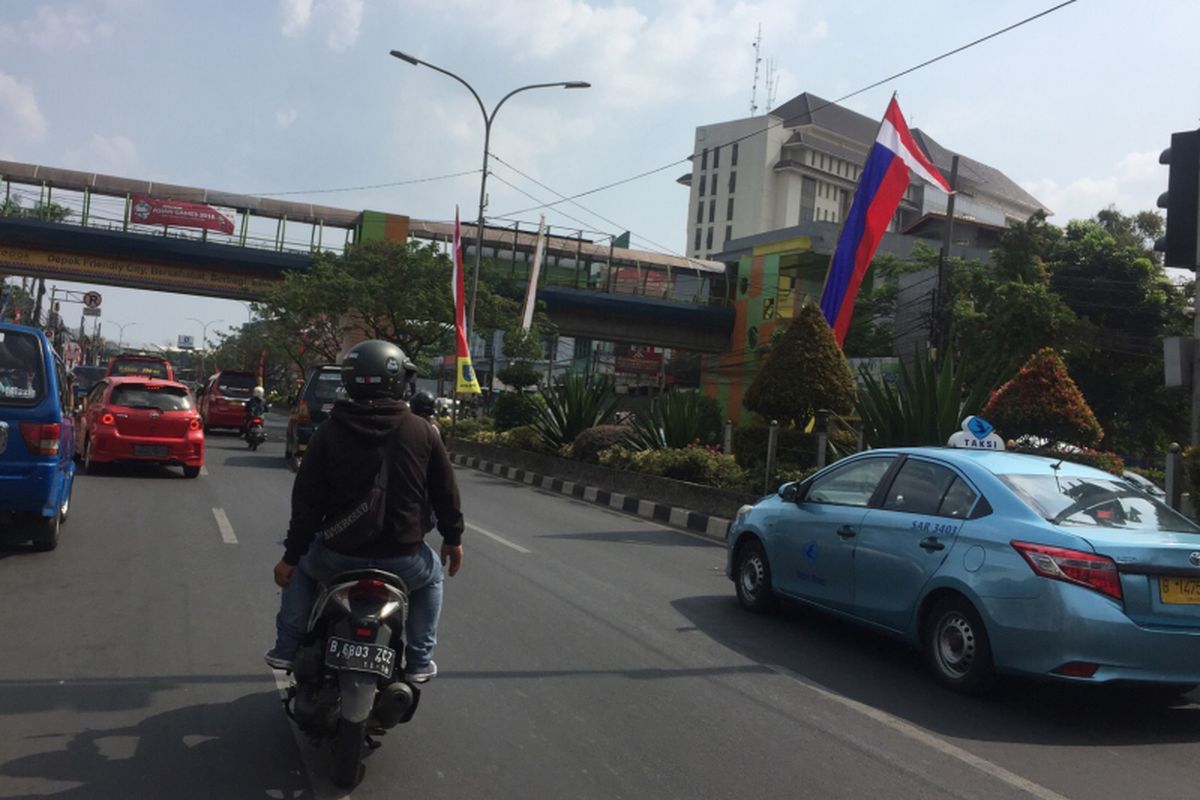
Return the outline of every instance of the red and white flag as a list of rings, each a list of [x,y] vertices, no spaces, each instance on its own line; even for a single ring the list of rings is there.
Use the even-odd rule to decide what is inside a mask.
[[[456,352],[456,392],[466,394],[480,394],[481,390],[474,372],[469,350],[465,318],[465,285],[461,236],[461,228],[458,207],[456,211],[453,244],[452,289],[455,305]]]

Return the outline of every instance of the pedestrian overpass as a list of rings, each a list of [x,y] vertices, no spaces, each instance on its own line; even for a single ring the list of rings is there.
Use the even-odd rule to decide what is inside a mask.
[[[287,272],[308,270],[317,252],[340,251],[357,241],[415,239],[450,243],[454,223],[416,219],[382,212],[359,211],[0,160],[6,215],[0,214],[0,269],[8,274],[252,301]],[[578,237],[547,236],[538,296],[562,335],[712,353],[728,350],[735,317],[723,264],[624,248]],[[537,235],[517,224],[511,227],[485,226],[481,254],[492,282],[515,296],[524,291]],[[227,232],[138,222],[135,205],[148,199],[189,203],[225,210]],[[469,264],[477,243],[475,226],[463,226],[463,244]]]

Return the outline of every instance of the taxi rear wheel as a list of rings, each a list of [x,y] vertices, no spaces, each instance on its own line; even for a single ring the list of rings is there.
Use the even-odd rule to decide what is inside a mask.
[[[927,616],[924,637],[924,646],[926,659],[936,678],[947,687],[965,694],[980,694],[989,690],[995,683],[995,670],[986,629],[977,611],[966,599],[959,596],[949,596],[939,600]]]
[[[737,597],[741,605],[748,610],[757,613],[767,613],[774,610],[776,604],[774,594],[771,588],[771,575],[769,563],[762,545],[755,539],[746,543],[739,548],[736,566],[735,581]]]

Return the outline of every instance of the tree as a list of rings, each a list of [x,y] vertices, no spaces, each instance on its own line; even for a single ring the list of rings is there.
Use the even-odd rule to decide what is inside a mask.
[[[855,384],[846,360],[819,308],[812,304],[805,304],[800,309],[781,337],[776,342],[746,393],[745,402],[746,407],[768,419],[775,419],[785,424],[803,424],[819,410],[827,409],[839,414],[848,414],[854,406],[856,395]]]
[[[1024,365],[1015,377],[996,390],[983,408],[983,415],[1007,438],[1019,438],[1027,435],[1046,440],[1051,445],[1062,443],[1085,447],[1095,446],[1103,436],[1103,430],[1069,373],[1061,356],[1051,348],[1043,348]]]

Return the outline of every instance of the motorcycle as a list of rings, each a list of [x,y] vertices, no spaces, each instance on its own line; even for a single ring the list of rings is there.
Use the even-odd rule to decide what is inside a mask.
[[[266,441],[267,437],[264,425],[264,419],[258,415],[248,420],[245,428],[244,437],[251,451],[256,450],[259,445]]]
[[[288,716],[318,745],[325,739],[333,740],[333,782],[340,787],[354,787],[365,770],[361,762],[366,748],[375,749],[381,745],[374,737],[412,718],[420,700],[420,688],[404,680],[404,631],[409,607],[407,586],[398,576],[378,569],[361,569],[338,574],[320,592],[309,618],[308,633],[292,664],[294,681],[283,702]]]

